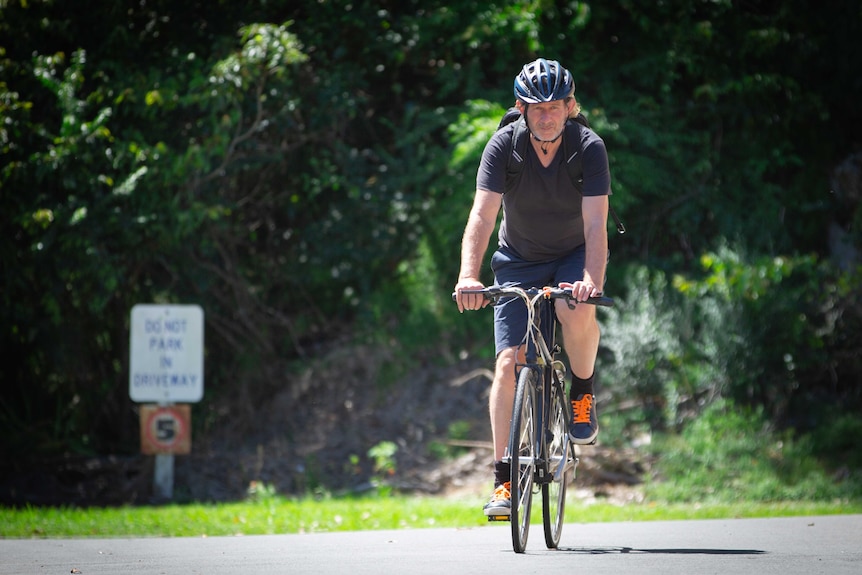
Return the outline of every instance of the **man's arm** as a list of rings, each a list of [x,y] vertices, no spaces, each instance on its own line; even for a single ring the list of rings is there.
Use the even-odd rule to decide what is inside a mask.
[[[582,282],[576,282],[573,293],[579,301],[600,295],[603,289],[607,262],[608,247],[607,218],[609,202],[607,194],[598,196],[584,196],[582,202],[582,207],[586,248],[584,278]]]
[[[461,294],[462,289],[480,289],[485,286],[480,282],[480,273],[483,259],[496,223],[502,202],[502,194],[481,190],[477,190],[474,198],[474,202],[467,222],[462,240],[461,255],[461,263],[458,281],[455,288],[459,311],[480,309],[489,303],[481,296],[477,294]]]

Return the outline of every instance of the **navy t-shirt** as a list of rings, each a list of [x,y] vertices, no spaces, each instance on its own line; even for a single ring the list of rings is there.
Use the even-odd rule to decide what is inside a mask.
[[[518,183],[513,189],[506,191],[506,168],[516,121],[495,132],[486,145],[477,174],[477,189],[503,194],[503,218],[498,237],[499,245],[513,251],[525,261],[548,261],[567,254],[585,243],[582,210],[582,197],[572,182],[565,165],[564,146],[560,146],[552,163],[547,168],[542,165],[532,145],[527,145],[525,164]],[[582,158],[583,182],[583,196],[610,195],[610,176],[607,153],[604,143],[592,130],[578,125],[583,142]]]

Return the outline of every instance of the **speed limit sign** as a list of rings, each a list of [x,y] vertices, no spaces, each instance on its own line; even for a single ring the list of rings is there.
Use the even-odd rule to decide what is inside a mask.
[[[186,404],[166,405],[144,404],[140,406],[141,442],[141,450],[143,454],[190,454],[191,441],[190,417],[190,406]]]

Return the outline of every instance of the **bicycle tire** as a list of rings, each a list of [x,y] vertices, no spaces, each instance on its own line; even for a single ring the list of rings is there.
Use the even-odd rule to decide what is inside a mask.
[[[535,389],[538,378],[537,370],[526,366],[520,370],[514,401],[509,442],[509,452],[511,456],[511,482],[510,486],[511,498],[511,528],[513,548],[516,553],[524,553],[529,533],[532,493],[537,455],[537,426]]]
[[[565,392],[562,382],[558,382],[555,375],[555,381],[551,388],[550,409],[548,431],[548,440],[545,447],[550,481],[542,485],[543,512],[543,523],[546,546],[550,549],[557,548],[560,540],[564,519],[566,493],[574,465],[574,459],[568,437],[568,413]]]

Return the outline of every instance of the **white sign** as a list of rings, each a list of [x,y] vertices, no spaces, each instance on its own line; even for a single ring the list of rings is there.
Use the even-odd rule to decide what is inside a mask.
[[[202,400],[204,385],[203,356],[204,343],[203,330],[203,309],[197,305],[161,305],[140,304],[133,306],[131,314],[129,391],[132,401],[143,403],[192,403]]]

